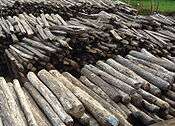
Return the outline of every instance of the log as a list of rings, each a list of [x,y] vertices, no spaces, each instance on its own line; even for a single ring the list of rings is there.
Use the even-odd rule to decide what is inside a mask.
[[[44,83],[41,82],[33,72],[29,72],[27,75],[28,80],[31,82],[31,83],[42,95],[50,104],[54,110],[58,115],[63,122],[67,125],[73,125],[73,120],[64,110],[62,106],[59,102],[55,95],[46,87]]]
[[[7,99],[6,99],[4,94],[2,90],[0,90],[0,104],[1,102],[0,107],[3,109],[0,109],[1,114],[1,118],[3,122],[3,125],[6,126],[15,126],[16,124],[12,115],[9,107],[7,101],[8,103]]]
[[[158,64],[171,71],[175,71],[175,65],[172,63],[170,63],[166,61],[159,58],[156,58],[151,56],[145,55],[142,53],[134,51],[131,51],[129,54],[135,57],[149,61],[153,63]]]
[[[24,82],[24,86],[26,89],[34,99],[38,105],[43,111],[48,118],[50,122],[51,122],[53,126],[65,126],[65,125],[58,116],[57,114],[52,108],[49,104],[39,92],[34,88],[30,82],[26,82],[25,84]]]
[[[21,107],[22,108],[26,118],[29,126],[38,126],[38,125],[35,118],[34,117],[34,116],[31,110],[27,100],[23,91],[18,80],[16,78],[14,81],[13,79],[14,88],[19,99],[19,100]]]
[[[90,114],[84,113],[82,117],[80,118],[78,118],[78,120],[82,125],[89,126],[99,126],[98,122],[93,118]]]
[[[156,86],[162,90],[167,90],[171,88],[170,84],[167,82],[161,79],[161,78],[154,75],[146,71],[133,63],[127,59],[124,58],[120,56],[116,56],[115,59],[117,61],[122,64],[126,66],[138,74],[142,77],[146,79],[148,81]]]
[[[142,111],[138,109],[133,105],[132,104],[128,104],[127,106],[130,110],[131,111],[132,111],[134,117],[135,115],[135,118],[139,119],[143,124],[148,125],[153,124],[155,122],[153,118],[152,118]]]
[[[39,107],[34,100],[27,90],[24,88],[22,88],[24,93],[29,105],[32,112],[34,116],[34,118],[35,118],[38,125],[39,126],[51,126],[51,124],[46,117]]]
[[[110,98],[116,102],[119,102],[121,100],[121,96],[120,95],[113,86],[110,85],[103,80],[95,74],[88,70],[89,69],[82,68],[81,73],[85,76],[96,85],[100,87]]]
[[[112,114],[100,104],[100,103],[87,93],[77,86],[76,86],[71,83],[65,83],[65,86],[73,93],[74,93],[75,96],[79,98],[79,99],[84,105],[87,110],[90,111],[90,112],[97,120],[101,125],[107,126],[111,125],[109,126],[115,126],[119,125],[119,120]],[[55,77],[58,77],[56,76],[58,75],[54,74]],[[67,79],[70,81],[68,77]]]
[[[107,64],[101,61],[99,61],[96,63],[99,68],[100,66],[100,69],[117,78],[133,87],[133,88],[138,89],[140,88],[141,84],[137,81],[125,75],[120,73],[120,72],[117,71],[113,68]]]
[[[77,86],[86,92],[99,102],[100,104],[112,113],[120,120],[120,124],[129,125],[131,125],[124,119],[126,118],[127,120],[127,115],[123,112],[125,111],[121,111],[119,106],[110,99],[107,100],[109,101],[107,101],[102,98],[97,94],[94,92],[89,88],[84,85],[77,79],[70,74],[66,72],[64,72],[63,75],[64,76],[71,82],[76,86]]]
[[[146,90],[149,90],[149,85],[150,87],[149,83],[148,83],[138,75],[128,68],[119,63],[112,59],[109,59],[105,62],[116,70],[123,74],[125,74],[125,75],[134,79],[141,83],[142,83],[142,88]]]
[[[124,111],[122,111],[120,107],[118,105],[119,103],[116,104],[104,91],[103,93],[103,90],[91,82],[90,81],[89,79],[84,76],[81,76],[80,79],[83,85],[84,85],[90,89],[98,95],[109,103],[113,106],[127,119],[128,118]]]
[[[141,89],[140,90],[139,88],[138,93],[142,95],[143,98],[149,102],[154,104],[160,107],[160,108],[167,109],[169,108],[169,104],[168,103],[153,95],[148,92],[145,91]]]
[[[118,88],[124,92],[130,95],[134,94],[136,91],[136,90],[129,85],[128,85],[122,81],[118,79],[117,79],[110,75],[106,73],[92,65],[85,65],[84,68],[86,68],[90,70],[96,74],[101,76],[100,77],[110,84]]]
[[[7,102],[9,107],[9,110],[15,122],[13,123],[16,125],[26,126],[25,120],[24,119],[20,113],[20,111],[17,106],[17,104],[13,96],[9,86],[7,84],[4,78],[2,76],[0,79],[0,84],[1,82],[0,86],[3,91],[6,98],[7,98]]]
[[[167,70],[167,72],[165,69],[166,73],[159,70],[160,69],[162,69],[160,67],[156,65],[157,64],[153,64],[144,60],[136,58],[130,55],[126,55],[128,56],[126,57],[132,61],[137,62],[142,64],[144,66],[141,66],[142,68],[151,73],[155,75],[156,76],[157,76],[170,83],[171,85],[174,81],[174,75],[171,75],[174,73],[172,73]],[[158,67],[160,68],[154,69],[157,67]]]
[[[53,73],[57,70],[51,70],[50,73],[43,69],[44,70],[42,70],[38,72],[38,76],[45,85],[56,95],[60,102],[63,106],[65,111],[71,115],[76,118],[80,118],[83,115],[85,110],[83,105],[82,104],[70,90],[64,86],[66,82],[67,83],[70,83],[65,77],[60,74],[59,78],[57,77],[56,79],[53,75],[52,77],[52,71]]]

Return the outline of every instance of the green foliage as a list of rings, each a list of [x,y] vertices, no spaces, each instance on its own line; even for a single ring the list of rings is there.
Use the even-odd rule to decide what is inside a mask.
[[[122,0],[125,2],[133,6],[138,9],[140,13],[152,13],[156,11],[163,13],[175,13],[175,0]]]

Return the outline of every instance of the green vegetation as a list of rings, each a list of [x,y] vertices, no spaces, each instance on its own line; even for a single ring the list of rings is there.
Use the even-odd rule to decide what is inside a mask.
[[[166,14],[172,14],[174,13],[175,15],[175,0],[122,0],[125,2],[133,6],[139,10],[139,12],[144,13],[152,13],[156,11]]]

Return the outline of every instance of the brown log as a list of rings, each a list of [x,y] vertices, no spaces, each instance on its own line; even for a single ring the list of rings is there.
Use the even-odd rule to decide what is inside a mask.
[[[4,94],[2,90],[0,90],[0,104],[1,102],[0,107],[3,109],[0,110],[1,114],[1,118],[3,122],[3,125],[6,126],[15,126],[16,124],[13,117],[12,116],[10,109],[7,102],[8,102],[7,99],[6,99]]]
[[[140,120],[143,124],[148,125],[153,124],[155,122],[153,118],[152,118],[142,111],[138,109],[133,105],[132,104],[128,104],[127,106],[130,110],[131,112],[132,110],[133,115]]]
[[[89,126],[99,126],[98,122],[93,118],[90,114],[84,113],[82,117],[80,118],[78,118],[78,120],[82,125]]]
[[[105,108],[111,112],[113,114],[120,120],[120,124],[125,125],[130,125],[123,116],[122,113],[119,112],[117,108],[115,108],[110,104],[99,96],[89,88],[85,86],[78,80],[70,74],[66,72],[62,74],[64,75],[62,76],[65,76],[71,83],[80,88],[84,91],[88,93],[90,95],[96,100]]]
[[[55,95],[44,85],[45,84],[41,82],[33,72],[29,72],[27,75],[28,80],[30,81],[33,86],[37,89],[50,104],[54,110],[58,115],[63,122],[67,125],[71,125],[73,124],[73,120],[64,110],[62,106],[59,102]]]
[[[120,95],[113,86],[110,85],[103,80],[95,74],[88,70],[89,69],[82,68],[81,73],[85,76],[92,82],[96,85],[100,87],[110,98],[116,102],[119,102],[121,100],[121,96]]]
[[[117,118],[101,105],[100,103],[87,93],[77,86],[72,84],[73,83],[65,83],[65,86],[73,93],[74,93],[84,105],[88,111],[90,111],[92,115],[96,118],[101,125],[107,126],[111,125],[109,126],[114,126],[115,124],[115,126],[119,125],[119,122]],[[57,74],[54,73],[54,76],[57,77]],[[70,82],[71,82],[69,78],[67,78]]]
[[[116,70],[123,74],[136,80],[141,83],[142,83],[142,88],[146,90],[149,90],[149,86],[150,86],[148,82],[147,82],[134,72],[128,68],[119,63],[112,59],[109,59],[105,62]]]
[[[23,84],[25,85],[24,86],[26,89],[34,99],[38,105],[43,111],[48,118],[52,124],[54,126],[65,126],[65,125],[58,116],[57,114],[52,108],[42,95],[30,84],[32,83],[27,82]]]
[[[22,108],[26,118],[29,126],[38,126],[38,125],[35,118],[34,117],[34,116],[31,110],[27,100],[23,91],[18,80],[16,78],[14,81],[13,79],[14,88],[19,99],[19,100],[21,107]]]
[[[34,100],[27,90],[24,88],[22,88],[27,100],[31,110],[34,116],[34,118],[35,118],[38,125],[39,126],[51,126],[51,124],[48,120],[44,114],[39,108]]]
[[[15,126],[16,125],[26,126],[25,120],[24,119],[20,113],[19,109],[17,109],[18,107],[17,108],[17,103],[16,103],[11,91],[4,78],[1,77],[0,80],[0,84],[1,82],[0,86],[3,91],[6,98],[7,98],[7,102],[9,107],[9,110],[15,122]]]
[[[116,56],[115,59],[115,60],[131,69],[141,76],[141,77],[145,78],[145,79],[159,88],[163,90],[167,90],[171,88],[170,84],[167,82],[161,79],[161,78],[154,75],[146,71],[138,66],[127,59],[124,58],[120,56]]]
[[[165,68],[166,68],[171,71],[175,71],[175,67],[173,63],[170,63],[166,61],[159,58],[156,58],[151,56],[145,55],[142,53],[134,51],[131,51],[130,53],[131,55],[136,57],[142,59],[149,61],[153,63],[158,64],[164,67]]]
[[[42,70],[38,72],[38,76],[45,85],[56,95],[60,102],[63,106],[65,111],[71,115],[77,118],[81,117],[83,115],[85,110],[83,105],[82,104],[70,90],[64,86],[66,82],[67,83],[70,83],[65,77],[60,74],[60,76],[56,78],[53,76],[51,75],[57,70],[51,70],[50,73],[43,69],[44,70]]]
[[[138,93],[142,95],[143,98],[147,100],[147,101],[156,105],[160,107],[161,108],[168,109],[169,108],[169,104],[168,103],[153,95],[141,89],[139,89]]]
[[[137,89],[139,89],[141,85],[139,82],[123,74],[117,71],[113,68],[107,64],[101,61],[99,61],[96,63],[99,68],[100,66],[100,69],[104,71],[105,72],[106,72],[115,77],[128,84],[134,88]]]
[[[129,85],[128,85],[122,81],[118,79],[117,79],[110,75],[105,72],[104,72],[101,70],[92,65],[85,65],[84,68],[86,68],[90,70],[94,73],[98,75],[100,75],[101,78],[110,84],[118,88],[124,92],[130,95],[134,94],[136,91],[136,90]]]

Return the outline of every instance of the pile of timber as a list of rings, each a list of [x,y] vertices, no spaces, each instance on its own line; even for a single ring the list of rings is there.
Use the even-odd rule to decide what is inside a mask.
[[[115,115],[114,110],[123,111],[126,118],[131,124],[135,123],[139,121],[143,125],[147,125],[164,120],[170,119],[175,117],[175,86],[174,82],[175,74],[175,63],[173,60],[162,57],[161,59],[156,57],[145,49],[142,49],[141,52],[135,51],[130,51],[126,58],[119,55],[115,56],[105,61],[98,61],[95,66],[90,64],[84,66],[81,71],[82,76],[80,78],[80,83],[71,78],[71,74],[64,74],[67,78],[78,86],[83,90],[87,92],[98,101],[108,109]],[[108,107],[107,104],[108,101]]]
[[[30,14],[23,13],[16,16],[9,16],[6,18],[0,18],[0,34],[2,41],[1,51],[6,53],[7,57],[7,60],[11,60],[9,64],[18,69],[12,70],[26,73],[29,71],[37,71],[43,68],[49,68],[54,66],[61,71],[74,71],[79,72],[82,67],[87,64],[94,64],[98,60],[104,60],[112,57],[113,54],[125,56],[131,50],[140,50],[144,47],[145,48],[155,55],[174,58],[175,54],[174,46],[175,36],[175,20],[171,18],[158,14],[147,16],[135,16],[116,11],[111,13],[104,11],[102,11],[96,14],[92,14],[77,12],[76,17],[73,17],[68,20],[58,14],[46,14],[42,13],[37,16]]]
[[[5,16],[13,15],[13,16],[24,12],[28,13],[39,14],[44,12],[45,13],[54,13],[59,12],[63,14],[64,11],[64,15],[65,17],[69,16],[76,15],[76,12],[80,11],[90,13],[95,13],[100,11],[101,10],[109,10],[116,11],[120,10],[126,13],[132,14],[136,14],[137,12],[137,10],[131,7],[124,3],[119,1],[115,2],[111,0],[0,0],[0,16],[7,17]],[[67,15],[65,15],[66,14],[67,12]]]
[[[4,126],[10,126],[8,125],[16,126],[20,124],[23,126],[27,125],[44,126],[90,126],[119,126],[144,125],[148,125],[165,120],[171,119],[175,117],[175,87],[174,83],[175,73],[175,62],[165,58],[157,58],[145,49],[142,49],[141,52],[131,51],[125,58],[119,55],[104,61],[99,61],[94,65],[85,65],[81,70],[81,77],[78,79],[69,73],[65,72],[61,73],[57,70],[52,70],[48,71],[44,69],[41,70],[36,74],[30,71],[25,79],[19,81],[15,79],[12,83],[7,83],[3,77],[0,78],[0,93],[1,121]]]

